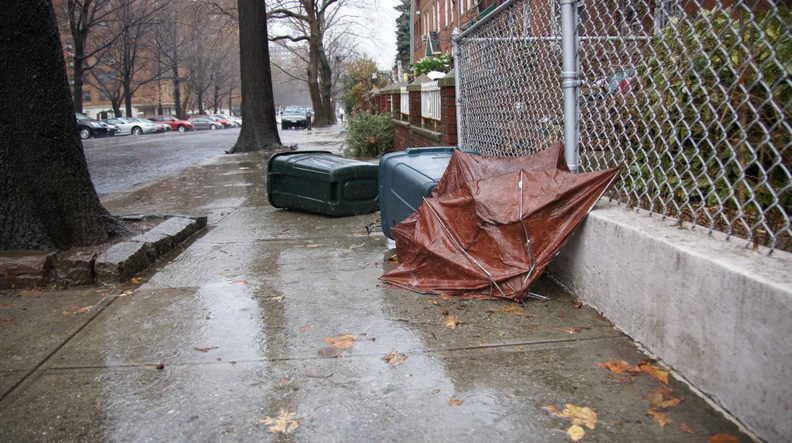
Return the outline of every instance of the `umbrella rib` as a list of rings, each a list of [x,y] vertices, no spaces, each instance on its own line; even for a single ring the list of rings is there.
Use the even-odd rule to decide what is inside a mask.
[[[532,274],[536,267],[536,261],[532,249],[531,241],[525,221],[523,217],[524,179],[524,169],[520,169],[519,193],[520,191],[519,200],[519,217],[526,239],[526,244],[531,261],[531,266],[523,280],[523,284],[526,283]]]
[[[448,227],[447,227],[442,219],[425,197],[424,198],[424,202],[438,221],[446,234],[463,254],[486,274],[492,284],[496,287],[503,297],[506,297],[506,295],[494,279],[489,271],[477,260],[466,251],[455,237]]]

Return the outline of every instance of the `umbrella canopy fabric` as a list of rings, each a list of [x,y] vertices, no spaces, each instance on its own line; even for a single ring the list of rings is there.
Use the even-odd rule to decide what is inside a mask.
[[[575,229],[600,198],[619,177],[620,167],[589,173],[571,173],[564,167],[531,171],[523,168],[495,176],[466,182],[459,188],[440,196],[427,198],[418,211],[406,251],[399,253],[400,266],[380,278],[397,286],[425,293],[448,294],[470,298],[496,298],[520,301],[529,295],[529,287],[544,271],[563,245],[568,241]]]
[[[504,158],[485,157],[458,150],[454,152],[445,172],[431,193],[431,197],[438,197],[460,188],[467,182],[487,178],[522,169],[529,170],[541,170],[554,168],[559,170],[568,171],[564,155],[564,145],[559,142],[548,148],[528,156]],[[408,250],[414,228],[418,218],[418,210],[409,217],[393,227],[391,231],[396,244],[398,258],[402,260],[402,254]]]

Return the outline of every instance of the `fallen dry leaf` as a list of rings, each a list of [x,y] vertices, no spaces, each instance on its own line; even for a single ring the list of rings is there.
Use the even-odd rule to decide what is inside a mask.
[[[390,264],[394,265],[398,265],[399,263],[398,257],[395,255],[386,259],[386,261]]]
[[[716,434],[709,438],[708,443],[739,443],[739,439],[737,437],[727,434]]]
[[[620,374],[625,372],[632,373],[640,373],[642,372],[640,368],[636,366],[631,365],[627,362],[623,360],[619,360],[615,361],[608,361],[600,363],[596,366],[607,369],[614,373]]]
[[[440,298],[443,300],[448,301],[452,301],[453,299],[453,297],[449,295],[441,294],[440,294],[436,296]]]
[[[684,400],[680,397],[678,397],[673,394],[673,390],[664,385],[662,388],[652,391],[646,398],[650,400],[651,405],[651,409],[661,411],[671,407],[677,406]]]
[[[351,334],[347,334],[336,337],[329,337],[324,339],[326,342],[330,343],[332,347],[342,349],[348,349],[353,347],[357,338]]]
[[[653,410],[649,410],[646,414],[652,416],[657,423],[662,427],[663,427],[673,422],[671,419],[667,418],[665,414],[661,412]]]
[[[288,433],[292,432],[298,428],[299,423],[303,419],[292,419],[297,414],[288,412],[284,409],[281,409],[278,418],[268,417],[259,421],[261,423],[270,425],[268,432],[275,433]]]
[[[68,311],[65,310],[61,312],[61,315],[64,316],[70,316],[72,312]]]
[[[686,433],[695,434],[695,432],[688,424],[684,423],[683,423],[681,424],[680,425],[680,429],[681,431]]]
[[[465,401],[455,398],[452,397],[449,401],[449,405],[454,406],[460,406],[465,403],[463,402]]]
[[[608,373],[607,377],[609,381],[618,384],[628,385],[634,383],[638,377],[632,373],[626,372],[624,373]]]
[[[583,302],[581,301],[577,301],[572,304],[572,308],[575,309],[579,309],[583,306]]]
[[[78,307],[74,307],[75,311],[73,311],[77,314],[81,314],[86,313],[91,311],[95,306],[91,305],[93,306]]]
[[[567,430],[567,434],[572,440],[573,441],[580,441],[585,435],[585,431],[581,426],[577,425],[573,425]]]
[[[501,309],[502,312],[509,314],[521,316],[525,316],[525,311],[522,305],[517,303],[513,303],[506,306],[502,306]]]
[[[640,371],[647,374],[664,384],[668,384],[669,371],[660,368],[648,362],[638,364]]]
[[[390,366],[395,368],[403,363],[408,357],[396,351],[392,351],[383,358]]]
[[[16,320],[13,318],[8,318],[10,319],[5,319],[0,322],[0,324],[4,325],[5,326],[11,326],[16,324]]]
[[[320,357],[331,358],[337,357],[340,355],[346,350],[354,347],[356,337],[351,334],[347,334],[336,337],[330,337],[323,339],[327,342],[330,343],[331,347],[322,349],[317,352]]]
[[[212,347],[196,347],[193,349],[205,353],[211,350],[220,349],[216,346]]]
[[[141,284],[143,281],[144,280],[140,277],[135,277],[130,279],[130,283],[135,284]]]
[[[571,328],[567,328],[566,331],[567,332],[571,334],[576,333],[580,333],[581,331],[591,329],[590,327],[569,327]]]
[[[572,419],[572,424],[577,425],[581,425],[593,430],[595,429],[597,422],[597,415],[593,410],[587,407],[582,407],[571,404],[566,404],[564,411],[559,411],[558,408],[553,405],[546,406],[545,408],[551,412],[557,417],[568,418]]]
[[[451,329],[456,329],[457,325],[465,324],[465,322],[455,316],[450,316],[446,318],[446,319],[443,323],[443,325]]]

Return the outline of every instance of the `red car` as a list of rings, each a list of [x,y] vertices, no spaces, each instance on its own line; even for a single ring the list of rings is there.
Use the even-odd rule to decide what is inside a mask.
[[[168,124],[172,130],[182,133],[188,130],[194,129],[193,124],[187,121],[178,119],[172,116],[151,116],[147,119],[153,122],[164,123]]]

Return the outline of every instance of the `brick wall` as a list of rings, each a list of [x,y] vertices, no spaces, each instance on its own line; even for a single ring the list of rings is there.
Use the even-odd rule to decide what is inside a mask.
[[[393,104],[393,114],[394,150],[400,151],[412,147],[457,146],[457,133],[455,83],[453,75],[437,80],[441,90],[441,116],[440,121],[432,120],[424,120],[421,116],[421,100],[420,83],[429,80],[419,78],[412,84],[407,86],[409,97],[409,118],[405,121],[401,120],[400,107],[401,102],[400,87],[395,87],[378,92],[378,98],[380,103],[379,112],[388,113]]]

